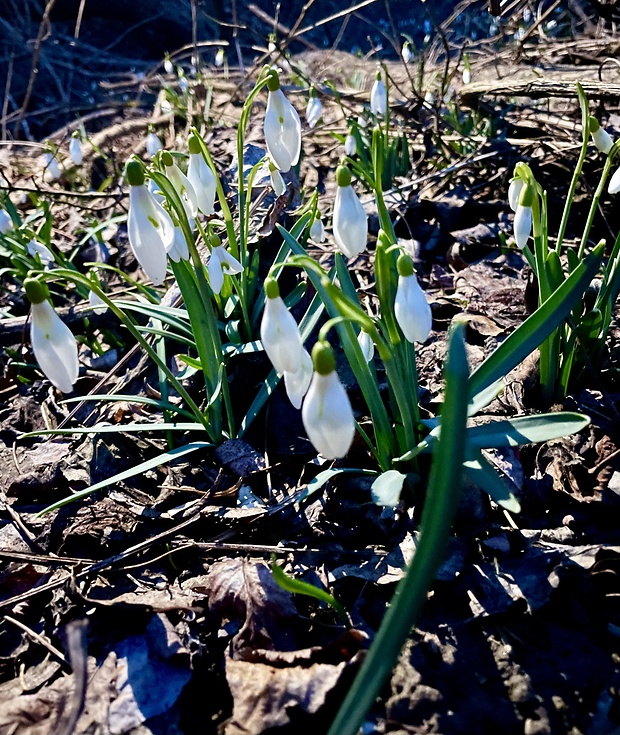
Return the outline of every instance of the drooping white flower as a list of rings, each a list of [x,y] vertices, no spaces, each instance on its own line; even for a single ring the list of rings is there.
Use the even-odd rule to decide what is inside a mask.
[[[45,244],[32,240],[26,245],[26,247],[29,254],[34,257],[38,255],[43,265],[46,266],[55,261],[54,256],[50,250]]]
[[[357,147],[356,138],[350,133],[345,137],[344,147],[344,151],[346,156],[351,157],[355,155],[357,151]]]
[[[535,194],[534,185],[530,183],[525,183],[520,192],[518,205],[515,212],[514,223],[514,237],[518,248],[523,250],[532,232],[533,218],[532,206]]]
[[[217,186],[215,175],[207,163],[201,151],[199,140],[194,136],[190,136],[189,143],[189,163],[187,177],[195,192],[196,196],[198,209],[206,216],[213,214]]]
[[[320,243],[324,241],[326,237],[324,225],[319,213],[317,210],[317,215],[312,224],[310,228],[309,235],[311,240],[316,243]]]
[[[225,57],[224,49],[220,47],[217,51],[215,55],[214,62],[215,66],[219,68],[223,66]]]
[[[602,128],[596,118],[590,116],[589,123],[590,133],[597,149],[605,154],[609,153],[613,145],[613,140],[607,131]]]
[[[30,330],[33,352],[42,371],[53,385],[65,393],[71,392],[78,376],[79,370],[77,342],[73,334],[56,313],[48,299],[49,292],[46,286],[40,282],[33,279],[25,279],[24,286],[28,297],[32,304],[31,326]]]
[[[164,62],[164,69],[167,74],[172,74],[174,70],[174,68],[173,64],[171,60],[168,56],[166,56]]]
[[[264,134],[269,155],[279,169],[285,173],[298,162],[301,148],[301,125],[298,113],[288,101],[281,90],[278,76],[276,70],[270,70],[267,84],[269,92],[264,124]]]
[[[511,180],[509,187],[508,193],[508,197],[509,205],[513,212],[516,212],[519,202],[520,195],[525,181],[518,177]]]
[[[6,234],[13,227],[13,223],[11,218],[9,214],[4,209],[0,209],[0,234]]]
[[[371,112],[375,115],[385,117],[387,110],[388,101],[387,96],[387,91],[385,85],[382,80],[380,71],[377,71],[376,78],[371,90],[370,103]]]
[[[104,300],[95,292],[91,290],[89,293],[89,304],[93,309],[94,313],[98,314],[102,314],[107,311],[108,307]]]
[[[349,398],[335,370],[335,360],[332,348],[328,343],[319,342],[313,348],[312,357],[315,369],[310,386],[304,400],[302,411],[302,420],[309,439],[318,453],[328,459],[343,458],[350,449],[355,433],[355,422]]]
[[[169,152],[164,151],[161,156],[161,160],[164,166],[166,175],[179,195],[183,204],[188,220],[193,220],[196,216],[198,209],[198,205],[196,193],[187,176],[179,169],[172,156]]]
[[[58,180],[61,176],[61,172],[59,164],[57,160],[52,152],[49,151],[44,154],[44,158],[45,174],[48,178],[52,180]]]
[[[336,179],[338,185],[333,214],[333,229],[336,242],[340,250],[349,258],[355,257],[365,250],[367,245],[368,221],[364,208],[351,185],[351,176],[348,168],[344,166],[339,166],[336,173]]]
[[[295,374],[300,369],[303,346],[300,332],[297,323],[280,296],[277,281],[269,276],[265,281],[264,287],[266,298],[260,330],[261,340],[266,353],[277,372],[282,374],[287,372]]]
[[[467,67],[466,66],[463,70],[462,75],[462,79],[464,84],[469,84],[471,81],[471,69]]]
[[[307,392],[311,382],[313,373],[313,366],[312,359],[306,349],[302,347],[302,355],[299,369],[294,373],[284,371],[284,381],[287,394],[291,403],[296,409],[300,409],[302,404],[303,399]]]
[[[314,128],[318,122],[322,115],[323,107],[321,100],[316,95],[316,90],[311,87],[310,95],[306,109],[306,118],[310,128]]]
[[[357,339],[363,354],[366,362],[371,362],[373,359],[375,350],[373,341],[371,337],[368,333],[363,330],[360,330]]]
[[[69,153],[72,161],[75,166],[81,165],[83,160],[83,155],[80,141],[76,134],[71,137],[69,145]]]
[[[401,52],[401,56],[405,64],[409,64],[414,58],[414,54],[408,41],[404,41]]]
[[[186,94],[188,91],[189,87],[189,83],[187,78],[183,75],[179,76],[178,81],[179,88],[182,94]]]
[[[149,157],[152,158],[156,155],[158,151],[162,149],[162,143],[160,139],[154,131],[150,131],[146,138],[146,152]]]
[[[396,320],[406,339],[410,342],[425,342],[430,333],[432,325],[432,315],[430,307],[414,273],[412,259],[407,255],[402,253],[397,262],[397,267],[399,276],[394,305],[394,313]]]
[[[613,175],[610,180],[608,188],[608,193],[613,194],[620,192],[620,168],[618,168]]]
[[[165,280],[167,264],[167,249],[171,246],[174,236],[174,226],[169,215],[157,201],[144,183],[144,173],[140,164],[136,161],[130,161],[127,165],[126,179],[130,185],[130,199],[127,225],[130,244],[135,256],[142,268],[155,285],[161,285]]]
[[[269,167],[270,180],[271,186],[276,196],[280,197],[286,192],[287,188],[283,178],[280,172],[273,162],[269,159],[268,167]]]
[[[189,248],[185,236],[181,227],[175,226],[174,230],[175,234],[172,243],[167,249],[167,254],[173,262],[178,262],[181,260],[189,260]]]
[[[223,285],[225,274],[232,275],[242,272],[243,267],[220,243],[212,246],[210,258],[207,267],[208,274],[211,287],[215,294],[219,294]]]

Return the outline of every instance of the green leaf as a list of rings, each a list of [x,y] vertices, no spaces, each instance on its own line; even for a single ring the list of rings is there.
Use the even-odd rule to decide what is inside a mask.
[[[520,417],[492,422],[482,425],[469,428],[466,434],[467,445],[468,449],[477,449],[507,446],[515,446],[533,443],[541,443],[579,432],[590,423],[590,419],[582,414],[571,412],[558,412],[539,415]]]
[[[305,595],[326,603],[334,609],[346,623],[349,626],[347,614],[342,606],[332,595],[321,589],[309,583],[292,577],[286,574],[281,567],[272,561],[271,568],[275,582],[283,589],[294,594],[298,594]]]
[[[514,494],[510,490],[508,483],[511,482],[507,477],[505,482],[498,474],[499,470],[478,451],[475,458],[467,459],[464,464],[465,474],[471,481],[482,489],[499,505],[511,512],[515,513],[519,513],[521,508],[519,502]]]
[[[148,471],[164,464],[169,464],[185,456],[198,450],[214,446],[211,442],[194,442],[189,444],[170,450],[153,458],[98,483],[52,504],[43,509],[38,515],[38,518],[50,512],[58,509],[78,500],[80,500],[99,490],[103,489],[112,485]]]
[[[470,390],[474,397],[519,364],[551,334],[564,320],[581,297],[591,281],[598,271],[604,251],[604,245],[598,245],[592,252],[530,317],[500,344],[496,349],[470,376]]]
[[[148,431],[204,431],[204,425],[196,422],[153,423],[141,422],[133,422],[133,423],[113,425],[107,424],[97,424],[91,427],[80,427],[61,429],[40,430],[23,434],[20,438],[26,438],[34,436],[51,435],[73,435],[96,434],[119,433],[138,433]]]

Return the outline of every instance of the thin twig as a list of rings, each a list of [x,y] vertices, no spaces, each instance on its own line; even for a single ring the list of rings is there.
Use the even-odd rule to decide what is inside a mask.
[[[8,615],[3,615],[4,620],[9,622],[19,628],[35,641],[44,647],[64,664],[69,670],[71,667],[64,654],[51,643],[47,638],[42,635],[37,633],[25,624],[22,622]]]

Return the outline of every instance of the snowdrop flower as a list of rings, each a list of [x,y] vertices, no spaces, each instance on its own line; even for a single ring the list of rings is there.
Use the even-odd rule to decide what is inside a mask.
[[[26,294],[32,305],[31,327],[30,332],[33,351],[41,370],[53,385],[65,393],[71,392],[79,371],[77,342],[73,334],[56,313],[49,301],[49,291],[46,285],[39,280],[27,278],[24,282]]]
[[[177,262],[181,260],[189,260],[190,256],[187,242],[185,236],[181,227],[175,226],[174,229],[174,237],[170,246],[166,248],[167,255],[172,261]]]
[[[189,162],[187,178],[193,188],[196,195],[198,209],[206,216],[213,214],[214,210],[214,204],[216,193],[216,179],[214,173],[208,165],[202,153],[200,143],[197,137],[193,135],[189,139],[188,143],[189,149]]]
[[[425,342],[429,335],[432,325],[432,316],[430,307],[414,273],[413,262],[407,254],[401,254],[397,260],[398,282],[394,305],[394,313],[396,320],[408,342]]]
[[[107,311],[108,307],[104,300],[95,292],[91,290],[89,293],[89,305],[92,307],[95,314],[102,314]]]
[[[377,69],[376,78],[371,90],[370,101],[370,107],[373,115],[385,117],[388,103],[386,87],[381,78],[381,71]]]
[[[306,109],[306,118],[310,128],[314,128],[318,122],[322,115],[323,107],[321,100],[318,97],[316,91],[313,86],[310,90],[308,103]]]
[[[296,165],[299,159],[301,147],[301,125],[299,116],[295,109],[288,101],[281,90],[277,70],[271,69],[268,73],[268,80],[267,85],[269,92],[264,124],[264,134],[268,152],[278,169],[284,173],[288,172],[292,166]]]
[[[333,350],[328,342],[316,342],[312,352],[314,371],[311,383],[303,404],[302,419],[308,437],[316,450],[327,459],[344,458],[352,444],[355,432],[355,422],[349,398],[335,370],[335,358]]]
[[[222,67],[224,63],[225,56],[224,49],[220,47],[217,51],[215,55],[214,63],[217,68]]]
[[[187,79],[184,75],[180,75],[178,79],[178,82],[179,88],[182,94],[186,94],[188,91],[189,87],[189,83]]]
[[[302,404],[303,399],[307,392],[311,382],[313,373],[313,365],[311,356],[305,348],[302,348],[302,355],[299,368],[295,373],[289,372],[284,372],[284,381],[286,392],[291,403],[296,409],[300,409]]]
[[[214,293],[219,294],[223,285],[225,274],[233,275],[243,271],[242,265],[221,245],[221,241],[218,236],[214,235],[210,238],[211,253],[207,268],[210,284]]]
[[[144,174],[141,164],[137,161],[129,161],[126,168],[126,178],[130,186],[130,196],[128,220],[128,232],[130,244],[137,260],[142,268],[155,285],[161,285],[165,280],[167,264],[166,250],[172,245],[174,234],[174,227],[170,217],[146,186]]]
[[[471,70],[467,67],[463,69],[462,75],[462,79],[464,84],[469,84],[471,81]]]
[[[268,158],[268,163],[271,186],[276,196],[279,197],[283,195],[287,191],[286,185],[280,172],[273,162]]]
[[[77,133],[74,133],[71,138],[69,145],[69,153],[72,161],[75,166],[81,165],[83,160],[83,155],[81,145]]]
[[[344,147],[344,151],[346,156],[351,157],[355,155],[357,151],[357,147],[356,138],[350,133],[345,137]]]
[[[167,74],[172,74],[174,70],[174,67],[172,62],[169,56],[167,54],[164,60],[164,69]]]
[[[523,249],[527,243],[532,231],[533,219],[532,206],[535,194],[534,185],[528,182],[522,187],[519,198],[519,203],[516,209],[514,221],[514,235],[516,244],[519,249]]]
[[[6,234],[13,226],[12,220],[9,214],[4,209],[0,209],[0,234]]]
[[[349,169],[345,166],[339,166],[336,172],[336,180],[338,185],[333,214],[333,229],[336,242],[340,250],[349,258],[355,257],[365,250],[367,245],[368,223],[367,216],[361,203],[351,185],[351,175]]]
[[[312,224],[310,228],[309,235],[311,240],[316,243],[320,243],[324,241],[326,237],[325,234],[325,229],[322,220],[320,216],[320,212],[317,211],[317,215]]]
[[[38,255],[43,265],[46,266],[55,261],[54,256],[47,246],[34,240],[31,240],[26,247],[29,254],[34,257]]]
[[[45,172],[49,178],[49,179],[54,180],[61,178],[61,172],[59,164],[53,153],[49,151],[44,154]]]
[[[611,194],[619,193],[620,189],[620,167],[615,172],[611,178],[608,188],[608,192]]]
[[[414,55],[410,45],[409,41],[404,41],[401,52],[401,56],[405,64],[409,64],[413,61]]]
[[[374,355],[374,343],[371,337],[368,333],[363,330],[360,330],[357,339],[363,354],[366,362],[372,362]]]
[[[264,285],[266,300],[260,330],[261,340],[266,353],[278,373],[297,373],[301,366],[303,345],[300,332],[297,323],[280,296],[278,282],[273,277],[266,277]]]
[[[516,212],[519,202],[520,195],[524,184],[524,180],[517,176],[517,177],[512,179],[510,183],[508,193],[508,197],[509,205],[513,212]]]
[[[162,143],[160,139],[155,132],[151,131],[150,130],[146,138],[146,152],[149,157],[152,158],[156,155],[158,151],[162,149]]]
[[[603,129],[594,117],[590,117],[589,124],[591,136],[595,145],[598,150],[605,154],[609,153],[613,145],[613,140],[607,131]]]
[[[165,168],[165,173],[181,198],[188,219],[193,220],[196,216],[198,208],[197,197],[194,188],[185,174],[182,173],[169,152],[164,151],[161,156],[161,160]]]

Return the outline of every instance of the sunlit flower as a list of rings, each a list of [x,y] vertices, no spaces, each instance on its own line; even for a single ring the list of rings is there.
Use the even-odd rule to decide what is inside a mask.
[[[150,131],[146,138],[146,152],[149,157],[152,158],[156,155],[158,151],[162,149],[162,143],[160,139],[154,131]]]
[[[74,134],[71,138],[69,145],[69,153],[72,161],[75,166],[81,165],[83,160],[83,155],[80,141],[77,135]]]
[[[611,194],[619,193],[620,189],[620,167],[615,172],[611,178],[608,188],[608,192]]]
[[[367,216],[359,199],[352,188],[350,170],[345,166],[339,166],[336,173],[336,179],[338,184],[333,214],[333,229],[336,242],[341,251],[348,257],[352,258],[364,251],[367,245],[368,223]]]
[[[6,234],[13,227],[13,223],[11,218],[9,214],[4,209],[0,209],[0,234]]]
[[[596,118],[590,116],[589,124],[591,136],[595,145],[598,150],[605,154],[609,153],[613,145],[613,140],[607,131],[602,128]]]
[[[165,172],[170,181],[179,195],[183,204],[188,219],[191,220],[195,218],[198,210],[197,196],[195,191],[187,176],[179,169],[172,156],[169,152],[164,151],[161,156],[161,160],[165,168]]]
[[[430,333],[432,325],[432,316],[430,307],[415,275],[411,258],[405,253],[398,257],[397,266],[399,276],[394,305],[394,313],[396,320],[406,339],[410,342],[425,342]]]
[[[356,138],[350,133],[345,137],[344,147],[344,151],[346,156],[351,157],[355,155],[357,151],[357,145]]]
[[[214,210],[214,204],[216,193],[216,179],[213,172],[207,163],[201,151],[199,140],[194,136],[190,136],[189,143],[189,163],[187,177],[196,195],[198,209],[206,216],[213,214]]]
[[[319,212],[317,212],[317,215],[312,224],[310,228],[309,235],[311,240],[316,243],[320,243],[324,241],[326,236],[325,233],[325,229]]]
[[[302,420],[309,439],[318,453],[329,459],[344,457],[350,449],[355,433],[355,422],[349,398],[335,370],[335,359],[332,347],[327,342],[316,342],[312,352],[314,371],[311,383],[303,403]]]
[[[261,340],[266,353],[278,373],[297,373],[301,365],[303,344],[297,323],[280,296],[277,281],[269,276],[265,281],[264,287],[266,296],[265,305],[260,330]]]
[[[239,273],[243,271],[243,267],[220,243],[219,237],[213,236],[211,245],[212,247],[210,258],[207,267],[208,274],[211,287],[215,294],[219,294],[224,282],[224,275],[231,275]]]
[[[471,69],[467,67],[466,66],[463,70],[462,75],[462,79],[464,84],[469,84],[471,81]]]
[[[167,264],[166,250],[172,245],[174,234],[174,227],[170,216],[156,200],[144,183],[144,173],[139,162],[131,160],[127,165],[126,179],[130,185],[130,196],[128,220],[127,224],[130,244],[136,258],[147,275],[155,285],[161,285],[165,280]]]
[[[371,337],[368,333],[363,330],[360,330],[357,339],[363,354],[366,362],[370,362],[373,360],[375,348],[374,347],[374,343]]]
[[[189,260],[189,248],[185,236],[181,227],[175,226],[174,230],[175,234],[172,243],[167,249],[167,254],[173,262],[178,262],[181,260]]]
[[[174,67],[172,62],[168,55],[167,57],[166,55],[164,62],[164,69],[167,74],[172,74],[174,70]]]
[[[323,110],[323,106],[321,101],[318,97],[315,89],[311,87],[308,103],[306,109],[306,118],[310,128],[314,128],[321,117]]]
[[[220,47],[215,54],[214,63],[216,67],[222,67],[224,63],[225,56],[224,49]]]
[[[55,261],[54,256],[50,250],[46,245],[35,240],[31,240],[26,246],[28,253],[34,257],[38,255],[42,264],[45,266]]]
[[[532,206],[535,194],[533,185],[527,182],[521,189],[519,197],[519,203],[515,211],[514,224],[514,237],[518,248],[523,250],[532,232],[533,218]]]
[[[71,392],[78,376],[79,370],[77,342],[73,334],[56,313],[48,299],[49,291],[46,285],[35,279],[26,279],[23,286],[32,305],[31,326],[30,330],[33,352],[42,371],[54,386],[66,393]]]
[[[370,107],[373,114],[379,116],[385,117],[388,103],[386,87],[381,78],[381,72],[378,70],[376,74],[376,78],[371,90],[370,101]]]
[[[278,168],[285,173],[298,162],[301,148],[301,125],[299,116],[294,107],[288,101],[281,90],[277,72],[273,69],[270,70],[267,84],[269,92],[264,124],[264,132],[267,148],[270,156]]]
[[[401,56],[405,64],[409,64],[414,59],[414,55],[409,42],[405,41],[403,44],[401,52]]]
[[[48,151],[43,156],[44,159],[45,173],[49,179],[54,180],[58,180],[61,176],[61,172],[59,164],[57,160],[52,152]]]
[[[516,212],[519,202],[520,195],[524,184],[524,180],[518,177],[512,179],[510,183],[508,193],[508,197],[509,205],[513,212]]]
[[[189,84],[188,80],[184,75],[180,75],[178,79],[178,82],[179,88],[182,94],[186,94],[187,93],[189,88]]]
[[[297,409],[301,408],[303,399],[307,392],[311,382],[313,373],[313,364],[310,355],[305,348],[302,348],[302,355],[300,365],[298,369],[295,373],[285,371],[283,374],[286,391],[291,404]]]
[[[283,195],[286,191],[286,185],[280,172],[273,162],[268,158],[268,163],[271,186],[276,196],[279,197]]]

